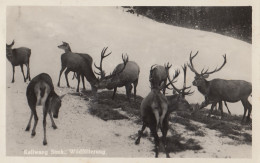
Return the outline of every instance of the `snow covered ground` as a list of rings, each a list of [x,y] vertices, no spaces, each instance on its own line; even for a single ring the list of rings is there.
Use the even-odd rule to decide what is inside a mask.
[[[142,96],[147,95],[150,89],[148,79],[150,66],[154,64],[162,64],[169,62],[173,64],[172,73],[175,67],[181,69],[182,65],[188,61],[190,52],[199,51],[199,55],[194,59],[194,64],[199,71],[204,67],[213,69],[223,63],[223,54],[227,54],[227,63],[222,70],[210,76],[209,80],[214,78],[233,79],[241,79],[251,82],[251,44],[228,37],[213,33],[177,27],[155,22],[149,19],[124,12],[121,7],[7,7],[7,41],[8,45],[14,38],[15,42],[14,47],[26,46],[32,49],[31,64],[31,78],[42,72],[50,74],[56,87],[60,68],[60,55],[64,52],[56,47],[64,41],[68,42],[73,52],[88,53],[93,57],[94,62],[98,63],[100,58],[100,51],[108,45],[108,51],[112,51],[111,56],[105,59],[103,66],[107,73],[111,72],[116,65],[122,62],[121,53],[127,53],[130,60],[136,61],[141,69],[137,93]],[[37,149],[41,150],[79,148],[87,147],[93,149],[106,149],[108,157],[118,156],[127,157],[153,157],[152,144],[144,138],[139,146],[135,146],[129,136],[134,135],[140,126],[128,121],[115,121],[105,122],[86,113],[88,103],[70,95],[66,96],[62,106],[60,118],[57,122],[58,130],[54,131],[49,126],[47,130],[48,147],[42,147],[42,129],[41,118],[38,124],[36,137],[31,139],[30,134],[24,131],[29,117],[29,109],[25,95],[27,83],[23,83],[23,79],[19,67],[16,66],[15,83],[11,85],[12,67],[7,60],[7,113],[7,155],[23,155],[25,149]],[[251,145],[244,145],[235,145],[227,147],[218,146],[219,138],[215,135],[210,146],[216,145],[212,152],[206,153],[194,153],[188,151],[179,157],[251,157]],[[192,103],[203,102],[203,97],[193,85],[194,95],[188,97],[188,101]],[[234,104],[228,104],[232,114],[241,114],[243,110],[242,104],[239,102]],[[195,74],[188,70],[186,83],[190,86]],[[57,93],[61,94],[75,91],[75,89],[56,88]],[[64,75],[62,75],[61,86],[66,87]],[[180,75],[178,84],[182,87],[182,77]],[[70,81],[71,85],[76,87],[76,81]],[[124,92],[124,87],[118,91]],[[38,115],[42,112],[39,108]],[[234,154],[234,151],[242,154]]]

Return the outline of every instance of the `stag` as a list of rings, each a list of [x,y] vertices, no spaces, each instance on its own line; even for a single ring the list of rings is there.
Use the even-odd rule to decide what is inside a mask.
[[[150,80],[151,88],[151,92],[143,100],[141,104],[141,114],[143,122],[142,128],[138,132],[138,137],[135,142],[136,145],[140,143],[140,140],[146,127],[149,127],[154,137],[155,143],[155,157],[158,157],[159,138],[157,132],[159,127],[162,132],[162,141],[163,141],[166,154],[166,157],[169,157],[169,153],[167,149],[166,135],[167,135],[169,123],[168,125],[168,118],[171,112],[178,110],[182,110],[187,109],[191,110],[191,106],[185,99],[185,95],[189,95],[193,93],[189,90],[185,91],[191,87],[188,87],[184,84],[183,88],[181,89],[176,88],[173,83],[175,83],[176,79],[179,75],[180,71],[176,70],[172,80],[169,76],[168,71],[170,67],[168,63],[165,67],[167,71],[167,79],[170,81],[167,85],[162,82],[160,86],[156,80]],[[172,85],[173,89],[179,93],[170,96],[166,96],[159,91],[166,87],[170,89],[168,85]],[[186,69],[185,72],[185,77],[184,83],[186,83]],[[153,65],[151,68],[152,69]]]
[[[164,96],[165,94],[166,87],[165,87],[167,83],[168,70],[170,69],[171,65],[170,66],[168,62],[168,64],[164,66],[159,65],[155,65],[151,66],[150,71],[149,79],[150,83],[154,83],[152,84],[160,86],[163,82],[164,87],[163,88],[163,92]]]
[[[223,68],[226,63],[226,55],[223,55],[224,61],[222,65],[218,68],[212,71],[202,69],[201,73],[198,73],[194,67],[192,60],[197,56],[198,52],[193,56],[191,51],[190,56],[190,62],[188,65],[191,71],[195,73],[195,77],[193,82],[192,82],[195,87],[196,85],[199,91],[199,92],[203,94],[205,98],[205,100],[202,104],[200,108],[200,109],[208,105],[208,104],[212,104],[211,109],[211,110],[208,116],[210,116],[214,107],[215,107],[218,102],[220,105],[220,110],[224,110],[222,108],[222,101],[230,102],[234,103],[240,101],[242,102],[244,109],[244,114],[241,123],[243,122],[247,111],[248,109],[247,123],[250,119],[250,116],[252,108],[252,105],[249,103],[248,98],[251,95],[252,91],[252,84],[249,82],[242,80],[233,80],[215,79],[208,81],[205,79],[209,77],[209,75],[219,71]],[[221,117],[223,116],[222,114]]]
[[[31,49],[27,48],[28,47],[23,47],[12,49],[12,45],[13,46],[15,42],[14,41],[14,39],[10,45],[6,44],[6,56],[9,61],[12,65],[13,70],[13,74],[12,81],[10,82],[14,83],[15,66],[19,66],[20,65],[22,73],[24,78],[24,82],[26,82],[27,79],[31,80],[30,73],[30,69],[29,62],[31,54]],[[26,65],[27,69],[27,75],[25,78],[23,67],[24,63]]]
[[[131,91],[134,85],[134,100],[136,100],[136,87],[137,87],[140,70],[139,66],[133,61],[128,61],[128,57],[124,58],[122,53],[122,58],[124,63],[118,64],[113,71],[111,75],[105,76],[105,72],[102,67],[102,65],[103,59],[110,55],[113,52],[111,52],[106,55],[105,54],[107,47],[102,50],[101,55],[100,65],[98,67],[95,63],[94,66],[101,72],[95,72],[96,74],[100,76],[100,80],[99,85],[98,87],[102,88],[106,87],[104,88],[110,89],[108,90],[114,89],[112,99],[114,99],[117,88],[125,86],[127,98],[130,103],[130,99]]]
[[[31,110],[31,113],[30,118],[28,124],[26,128],[26,131],[30,131],[31,121],[34,116],[34,124],[31,135],[33,138],[36,134],[35,129],[36,129],[38,118],[36,110],[36,106],[43,106],[43,124],[44,134],[43,145],[47,145],[46,132],[46,119],[47,113],[48,113],[51,119],[53,129],[57,129],[57,127],[53,119],[54,116],[54,118],[58,118],[59,108],[60,110],[61,104],[61,99],[65,96],[58,96],[55,92],[51,77],[47,74],[45,73],[41,73],[32,79],[27,88],[26,94],[28,103]],[[53,113],[53,118],[52,116]]]
[[[158,157],[159,139],[159,137],[157,133],[159,128],[161,129],[162,135],[162,139],[164,146],[166,154],[166,157],[170,157],[167,149],[167,145],[166,138],[168,130],[168,119],[169,115],[168,108],[168,103],[167,99],[160,91],[165,85],[160,86],[156,84],[152,83],[151,84],[151,90],[149,94],[142,100],[140,108],[141,110],[141,115],[143,123],[141,130],[139,130],[138,135],[138,137],[135,142],[136,145],[140,143],[140,140],[143,133],[146,127],[149,127],[152,134],[154,138],[155,144],[155,157]]]
[[[93,60],[91,56],[87,54],[79,53],[73,53],[68,43],[64,42],[62,43],[64,44],[59,45],[58,48],[63,49],[65,52],[61,57],[62,68],[61,68],[59,77],[58,86],[60,86],[60,79],[61,75],[66,68],[65,75],[66,80],[67,84],[67,87],[70,87],[68,80],[68,76],[67,78],[69,72],[72,71],[77,74],[77,77],[78,83],[76,91],[79,92],[80,77],[82,78],[83,88],[84,89],[85,89],[84,74],[82,69],[86,68],[88,70],[83,70],[88,74],[86,75],[90,75],[88,78],[86,77],[88,81],[95,81],[97,80],[95,76],[92,71],[92,66]]]

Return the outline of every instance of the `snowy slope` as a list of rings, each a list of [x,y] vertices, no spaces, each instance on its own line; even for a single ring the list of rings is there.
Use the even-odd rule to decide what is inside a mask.
[[[26,46],[32,49],[31,64],[31,77],[45,71],[50,74],[56,86],[60,69],[60,55],[64,52],[56,47],[63,41],[70,43],[73,52],[89,53],[95,62],[99,62],[101,49],[106,46],[113,52],[111,56],[106,58],[103,65],[107,73],[111,72],[116,65],[121,62],[121,53],[128,53],[130,60],[136,61],[141,69],[139,84],[137,90],[138,94],[144,96],[149,92],[149,85],[148,78],[150,66],[154,64],[163,64],[167,62],[174,64],[173,68],[179,68],[188,60],[190,51],[200,51],[194,62],[197,70],[208,66],[212,69],[223,62],[222,54],[227,54],[227,64],[221,71],[211,76],[210,79],[219,77],[229,79],[240,79],[251,81],[251,45],[241,41],[213,33],[176,27],[156,22],[146,18],[123,12],[121,8],[111,7],[21,7],[7,7],[7,43],[11,43],[14,38],[16,42],[14,47]],[[12,76],[11,64],[7,60],[7,74],[6,78],[7,104],[6,117],[8,125],[6,129],[7,135],[7,155],[24,156],[24,150],[31,150],[50,151],[54,149],[68,150],[73,148],[86,149],[105,149],[107,153],[104,157],[154,157],[152,142],[144,138],[139,146],[134,145],[135,134],[141,126],[127,120],[106,122],[89,114],[87,110],[89,103],[84,97],[68,94],[64,97],[59,117],[55,122],[58,127],[57,131],[51,128],[49,118],[47,118],[47,134],[48,146],[42,146],[42,138],[43,138],[41,109],[38,109],[39,121],[35,137],[30,139],[30,133],[24,131],[29,118],[30,111],[26,99],[25,92],[28,82],[24,83],[19,67],[16,68],[15,83],[10,83]],[[198,157],[247,158],[251,157],[252,145],[242,145],[232,144],[234,140],[224,137],[220,137],[218,132],[202,127],[207,135],[199,140],[203,147],[202,151],[186,151],[178,153],[171,153],[171,157],[184,157],[189,158]],[[62,88],[55,88],[58,94],[75,92],[75,89],[63,88],[67,85],[62,74],[61,84]],[[177,124],[171,124],[175,131],[188,138],[195,136],[188,133]],[[196,91],[194,95],[187,99],[191,102],[201,102],[203,98],[195,87],[191,88]],[[229,105],[232,113],[243,113],[242,104]],[[188,85],[193,81],[194,74],[188,71]],[[69,154],[65,156],[78,156],[96,157],[93,155],[75,155]],[[76,81],[70,80],[71,86],[76,87]],[[182,75],[178,84],[182,85]],[[159,157],[166,157],[163,153]],[[51,156],[62,156],[60,155],[47,155]],[[123,88],[119,91],[125,92]]]
[[[238,40],[213,33],[177,27],[155,22],[155,21],[142,17],[123,12],[120,7],[50,7],[8,7],[7,14],[7,44],[15,39],[16,43],[14,47],[26,46],[32,49],[31,66],[31,71],[32,77],[41,72],[46,72],[51,75],[55,84],[57,83],[60,69],[60,55],[64,52],[56,47],[63,41],[69,42],[73,52],[89,53],[93,58],[94,62],[99,62],[100,57],[100,53],[103,47],[108,46],[110,51],[112,51],[112,55],[104,61],[103,65],[107,73],[112,71],[115,66],[121,62],[121,53],[127,53],[130,59],[135,61],[140,65],[141,69],[139,84],[137,90],[138,94],[144,96],[149,93],[149,85],[148,78],[150,66],[154,64],[163,64],[167,62],[172,63],[174,68],[181,68],[181,65],[187,62],[191,51],[195,52],[199,49],[199,55],[195,58],[194,62],[196,69],[200,70],[204,67],[208,67],[214,69],[217,65],[221,65],[223,61],[222,55],[227,54],[227,65],[219,72],[211,75],[209,79],[217,78],[232,79],[239,79],[251,81],[251,44],[246,43]],[[195,94],[187,99],[191,102],[202,102],[203,98],[194,85],[191,89],[195,90]],[[232,113],[243,113],[241,102],[234,104],[229,104]],[[11,81],[12,70],[10,64],[11,63],[7,63],[7,82]],[[22,83],[22,76],[18,67],[17,68],[15,77],[17,82]],[[194,74],[188,70],[187,79],[188,86],[193,80]],[[65,87],[65,79],[63,75],[61,85]],[[179,78],[179,86],[182,86],[182,75]],[[72,86],[76,86],[76,82],[70,81]]]

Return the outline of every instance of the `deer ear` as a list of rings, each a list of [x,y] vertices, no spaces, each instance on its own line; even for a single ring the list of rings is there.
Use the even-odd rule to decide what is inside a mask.
[[[202,76],[205,78],[208,78],[209,76],[210,75],[206,74]]]
[[[11,44],[12,45],[14,45],[15,41],[14,43],[14,39]]]
[[[59,96],[60,100],[67,94],[62,94],[64,95]]]

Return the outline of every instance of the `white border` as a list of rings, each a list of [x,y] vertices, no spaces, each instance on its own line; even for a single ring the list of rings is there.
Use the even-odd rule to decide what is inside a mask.
[[[259,93],[260,89],[260,72],[259,74],[260,66],[259,67],[260,59],[260,11],[259,13],[260,5],[260,0],[159,0],[115,0],[111,1],[105,0],[47,0],[43,1],[29,0],[0,0],[0,51],[1,55],[0,64],[0,73],[2,77],[0,81],[0,136],[0,162],[34,162],[57,162],[55,161],[63,162],[67,161],[88,162],[127,162],[156,162],[160,161],[167,162],[199,162],[226,163],[224,162],[233,163],[248,163],[250,162],[255,163],[260,162],[260,132],[258,131],[260,128],[260,109],[257,107],[260,106],[260,97]],[[252,26],[253,30],[252,37],[252,72],[253,94],[253,110],[252,114],[253,120],[253,142],[252,146],[253,150],[252,155],[252,159],[213,159],[193,158],[191,159],[187,158],[183,159],[179,158],[163,159],[164,158],[157,159],[151,158],[147,159],[135,158],[134,159],[130,158],[125,159],[123,158],[93,158],[65,157],[57,158],[51,157],[47,158],[35,157],[6,157],[6,130],[5,126],[6,126],[5,112],[6,108],[5,104],[6,100],[6,79],[5,81],[6,71],[5,42],[6,34],[6,6],[19,6],[17,5],[26,6],[164,6],[168,5],[177,6],[252,6],[253,14],[253,22]]]

